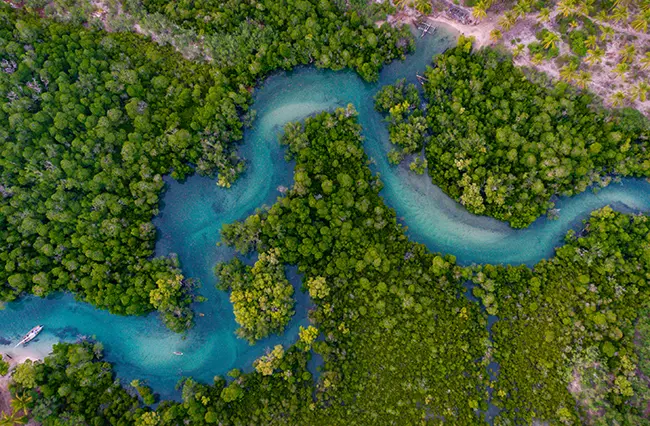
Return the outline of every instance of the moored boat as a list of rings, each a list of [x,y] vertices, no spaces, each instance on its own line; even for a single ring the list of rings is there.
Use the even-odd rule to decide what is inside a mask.
[[[28,332],[19,342],[15,347],[17,347],[16,348],[22,344],[26,344],[32,340],[42,331],[43,327],[42,325],[37,325]]]
[[[175,355],[180,356],[184,355],[183,354],[183,352],[176,351],[172,353]]]

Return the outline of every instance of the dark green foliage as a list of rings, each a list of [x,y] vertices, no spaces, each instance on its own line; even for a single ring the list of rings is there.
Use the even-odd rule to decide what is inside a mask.
[[[646,216],[630,216],[614,212],[608,207],[594,213],[578,239],[569,231],[566,244],[557,250],[554,258],[540,262],[532,270],[525,267],[485,266],[474,278],[479,285],[474,291],[500,319],[493,327],[494,357],[500,367],[499,377],[495,385],[496,404],[502,408],[501,418],[529,422],[534,418],[556,421],[586,419],[607,413],[608,418],[629,419],[643,415],[648,394],[646,378],[639,375],[636,365],[645,358],[636,354],[634,329],[639,314],[650,302],[648,279],[650,272],[649,246],[650,224]],[[642,317],[639,330],[643,333],[647,319]],[[595,407],[600,407],[602,412],[588,412]],[[623,422],[618,424],[641,424],[637,421],[630,423]]]
[[[298,265],[316,306],[311,316],[326,340],[313,343],[314,349],[323,355],[325,363],[318,389],[315,419],[303,424],[415,424],[425,416],[438,419],[443,417],[456,424],[482,423],[475,410],[485,406],[487,348],[485,318],[475,306],[460,296],[459,270],[452,256],[431,255],[422,245],[409,242],[396,222],[395,213],[384,205],[379,195],[381,185],[366,165],[367,159],[361,145],[360,127],[356,122],[354,109],[350,106],[330,114],[321,114],[300,124],[287,124],[283,140],[296,162],[293,188],[266,212],[258,212],[257,226],[234,224],[223,227],[227,242],[237,244],[237,234],[250,241],[250,235],[257,235],[256,250],[279,249],[282,262]]]
[[[222,166],[234,171],[238,166],[223,152],[228,141],[241,138],[237,99],[219,86],[225,81],[205,66],[188,63],[169,50],[157,48],[130,34],[102,34],[16,14],[5,6],[0,9],[0,43],[3,47],[4,72],[0,72],[0,90],[5,102],[0,114],[2,195],[0,199],[0,298],[11,301],[25,291],[43,296],[55,291],[70,291],[94,305],[121,314],[143,314],[157,307],[150,299],[159,281],[175,280],[180,273],[176,259],[152,258],[156,230],[150,221],[157,212],[159,195],[164,185],[162,175],[171,172],[178,179],[193,171],[188,164],[195,163],[206,173]],[[181,289],[158,301],[169,327],[180,332],[192,325],[190,283],[181,279]],[[246,96],[239,100],[245,107]]]
[[[585,56],[587,53],[587,47],[585,46],[585,42],[588,36],[586,32],[581,30],[576,30],[568,33],[568,43],[573,53],[581,57]]]
[[[355,8],[344,11],[330,0],[228,0],[216,2],[209,0],[169,2],[165,0],[145,0],[143,4],[150,13],[159,12],[182,26],[217,36],[212,38],[218,46],[210,46],[220,54],[213,58],[217,67],[227,69],[227,75],[235,82],[249,86],[269,72],[278,68],[289,69],[297,65],[312,63],[321,68],[341,69],[348,67],[357,70],[364,79],[374,82],[378,77],[378,72],[384,63],[403,56],[412,46],[412,38],[407,28],[394,29],[387,24],[378,29],[373,20],[360,16]]]
[[[30,415],[44,425],[50,425],[75,424],[103,425],[107,424],[122,425],[133,424],[135,420],[143,411],[137,398],[129,394],[114,378],[111,365],[102,360],[102,344],[85,342],[80,344],[59,343],[54,346],[53,351],[42,363],[23,363],[14,374],[14,383],[12,391],[15,395],[30,394],[33,399]]]
[[[473,213],[489,215],[509,222],[514,227],[526,227],[553,206],[550,199],[556,195],[570,195],[582,192],[591,185],[606,184],[616,175],[647,176],[650,169],[647,147],[648,122],[632,114],[615,114],[594,109],[591,95],[575,92],[562,82],[550,88],[532,82],[509,60],[488,49],[470,54],[464,39],[460,45],[435,58],[434,67],[427,71],[424,89],[428,104],[426,109],[428,129],[432,137],[425,149],[432,181]]]
[[[375,107],[378,111],[390,114],[386,119],[389,123],[390,141],[398,147],[389,153],[389,161],[394,164],[400,163],[405,155],[421,152],[428,138],[426,120],[421,109],[419,93],[413,84],[406,85],[405,80],[400,80],[394,85],[384,86],[375,97]]]

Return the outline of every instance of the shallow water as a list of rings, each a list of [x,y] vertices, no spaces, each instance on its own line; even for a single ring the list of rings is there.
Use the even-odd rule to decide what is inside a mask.
[[[136,378],[145,379],[163,398],[178,398],[174,385],[181,376],[189,376],[207,382],[233,368],[250,370],[252,361],[274,344],[291,344],[296,340],[299,326],[308,324],[309,298],[300,292],[300,279],[292,268],[289,274],[296,289],[296,315],[282,336],[273,336],[252,346],[234,335],[236,326],[227,294],[216,290],[212,269],[217,262],[231,258],[234,254],[229,248],[216,246],[222,224],[243,219],[260,207],[272,204],[279,195],[278,186],[291,186],[293,165],[283,160],[283,149],[278,145],[277,137],[285,123],[302,119],[311,114],[352,103],[359,112],[359,119],[364,129],[366,153],[375,161],[371,168],[380,174],[385,185],[382,194],[387,204],[395,209],[400,220],[409,227],[409,236],[436,251],[454,254],[462,265],[478,262],[531,264],[551,255],[569,228],[575,227],[592,211],[607,204],[625,212],[650,211],[650,185],[642,181],[628,180],[603,190],[597,195],[590,192],[559,201],[560,219],[555,221],[541,219],[525,230],[514,230],[495,220],[470,214],[431,183],[428,177],[414,175],[405,167],[393,168],[387,163],[388,133],[382,118],[373,108],[373,96],[381,86],[402,77],[415,82],[415,73],[423,71],[433,55],[454,44],[455,34],[441,30],[418,41],[418,50],[404,62],[391,64],[383,70],[379,84],[366,84],[352,72],[335,72],[304,68],[270,77],[256,93],[254,107],[259,112],[254,129],[246,132],[241,152],[248,160],[248,172],[229,190],[219,189],[212,180],[194,175],[183,184],[169,180],[159,216],[154,221],[159,231],[156,254],[178,253],[185,276],[199,279],[202,285],[200,293],[209,299],[195,308],[205,316],[197,317],[195,328],[184,338],[165,329],[155,314],[144,317],[123,317],[111,315],[65,295],[42,299],[31,297],[9,304],[0,314],[0,338],[16,341],[35,324],[45,324],[45,331],[25,349],[12,349],[13,345],[0,346],[0,351],[19,354],[22,350],[46,355],[55,341],[74,341],[80,336],[94,336],[104,344],[106,359],[114,364],[119,377],[127,381]],[[183,351],[183,356],[174,356],[173,351]]]

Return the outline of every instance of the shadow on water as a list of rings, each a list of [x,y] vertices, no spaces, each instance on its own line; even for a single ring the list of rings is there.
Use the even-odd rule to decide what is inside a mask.
[[[246,130],[240,152],[247,159],[248,171],[228,190],[217,187],[214,180],[194,175],[181,183],[168,179],[159,214],[154,220],[158,233],[155,255],[177,254],[185,275],[197,279],[201,285],[199,292],[209,300],[196,306],[196,326],[184,336],[167,331],[155,314],[142,317],[115,316],[78,301],[66,293],[42,299],[30,296],[8,304],[0,313],[0,351],[12,353],[24,351],[41,357],[50,351],[52,344],[60,340],[76,340],[73,334],[93,336],[104,344],[106,360],[114,364],[118,377],[127,382],[135,378],[143,379],[163,398],[179,398],[173,386],[184,375],[205,382],[234,368],[250,371],[252,362],[275,344],[289,345],[296,341],[300,325],[307,326],[308,297],[297,291],[297,313],[282,336],[272,336],[252,346],[235,336],[236,325],[228,295],[215,289],[214,264],[232,259],[233,249],[215,246],[222,224],[245,218],[261,206],[273,204],[280,194],[277,188],[292,186],[293,164],[284,161],[284,149],[278,145],[278,135],[285,123],[303,119],[312,114],[352,103],[357,109],[365,138],[364,149],[373,161],[372,170],[380,175],[384,185],[381,195],[408,227],[408,237],[425,244],[432,251],[454,254],[461,264],[484,263],[533,263],[552,254],[568,229],[576,226],[593,210],[610,203],[620,210],[633,212],[650,210],[650,185],[642,181],[628,179],[594,194],[590,192],[559,200],[560,218],[554,222],[543,218],[524,230],[514,230],[494,219],[472,215],[430,182],[429,178],[389,165],[385,156],[389,149],[388,132],[383,117],[374,110],[373,97],[380,87],[403,77],[415,83],[415,73],[423,71],[433,55],[440,53],[455,43],[455,33],[441,29],[433,36],[418,40],[418,49],[403,62],[390,63],[381,73],[379,83],[369,84],[350,71],[333,72],[304,67],[270,76],[255,93],[253,106],[258,113],[254,128]],[[38,341],[15,351],[3,342],[15,341],[37,323],[46,327]],[[294,275],[291,282],[300,287],[300,276]],[[317,373],[318,360],[314,357],[311,367]],[[184,356],[174,356],[175,351],[183,352]]]

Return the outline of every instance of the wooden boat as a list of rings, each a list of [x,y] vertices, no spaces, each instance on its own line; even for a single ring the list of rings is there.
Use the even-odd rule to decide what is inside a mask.
[[[32,340],[42,331],[43,327],[42,325],[37,325],[28,332],[19,342],[15,347],[17,347],[16,348],[22,344],[26,344]]]
[[[173,354],[178,356],[182,356],[183,354],[183,352],[175,351],[174,350]]]

